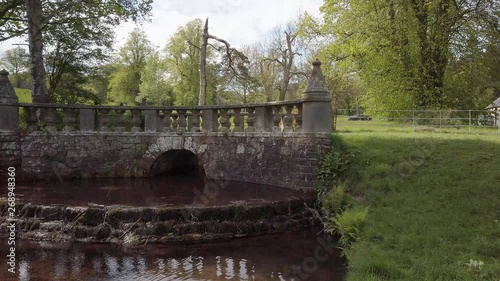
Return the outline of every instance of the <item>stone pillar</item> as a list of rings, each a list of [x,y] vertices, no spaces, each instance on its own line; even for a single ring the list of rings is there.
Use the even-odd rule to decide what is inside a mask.
[[[81,108],[79,109],[80,113],[79,112],[80,119],[80,131],[94,131],[95,129],[95,114],[93,109],[87,108]]]
[[[144,110],[145,122],[145,132],[156,132],[157,128],[157,121],[156,116],[157,118],[157,114],[156,110]]]
[[[321,63],[318,59],[313,64],[313,69],[302,99],[302,132],[327,133],[332,133],[332,115],[330,103],[331,99],[328,88],[326,86],[325,80],[320,67]]]
[[[255,131],[260,132],[268,132],[272,131],[273,123],[273,111],[271,106],[267,106],[265,107],[256,107],[255,112],[254,123]]]
[[[217,132],[219,127],[217,109],[203,109],[202,112],[202,130],[208,132]]]
[[[9,73],[4,69],[0,71],[0,131],[15,131],[19,130],[19,110],[17,105],[18,103],[18,98],[10,81],[8,78]]]

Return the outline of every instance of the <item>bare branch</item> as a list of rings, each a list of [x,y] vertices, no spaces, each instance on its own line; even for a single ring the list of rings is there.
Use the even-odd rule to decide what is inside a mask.
[[[199,50],[201,50],[201,48],[190,41],[191,40],[186,39],[186,42],[191,46]]]
[[[282,66],[285,66],[285,63],[281,61],[276,58],[266,58],[262,60],[265,61],[276,62]]]
[[[305,77],[306,78],[310,77],[304,72],[299,71],[297,72],[291,72],[290,77],[301,75]]]

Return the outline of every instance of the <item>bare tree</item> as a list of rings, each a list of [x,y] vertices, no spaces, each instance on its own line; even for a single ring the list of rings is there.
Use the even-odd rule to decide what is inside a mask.
[[[199,101],[199,105],[205,105],[206,101],[207,76],[206,73],[207,48],[209,45],[219,50],[216,46],[209,44],[209,39],[212,39],[224,44],[226,53],[225,58],[227,67],[226,69],[232,72],[237,76],[237,71],[233,67],[233,56],[236,55],[241,56],[242,54],[238,52],[233,48],[231,48],[229,43],[225,40],[213,35],[208,33],[208,18],[207,18],[204,26],[202,39],[201,46],[197,46],[191,42],[188,43],[200,49],[200,86]]]
[[[286,96],[290,89],[290,84],[294,77],[299,75],[306,76],[305,72],[298,70],[295,63],[297,56],[303,55],[299,52],[298,31],[296,26],[294,23],[290,23],[285,27],[278,27],[273,30],[271,36],[271,40],[269,47],[272,56],[265,59],[266,60],[275,63],[281,68],[281,81],[278,86],[279,94],[279,100],[281,101],[285,100]]]

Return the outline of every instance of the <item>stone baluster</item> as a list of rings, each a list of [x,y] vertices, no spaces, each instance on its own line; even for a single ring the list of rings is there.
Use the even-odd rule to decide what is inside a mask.
[[[246,131],[249,132],[255,132],[254,121],[255,123],[255,108],[251,107],[249,108],[247,108],[247,126]]]
[[[125,132],[126,130],[125,121],[125,117],[124,115],[126,111],[125,109],[115,109],[116,116],[115,123],[115,131],[120,132]]]
[[[295,114],[295,132],[301,132],[302,130],[302,103],[298,104],[296,106],[298,112],[296,116]]]
[[[236,132],[241,132],[244,130],[244,126],[243,117],[241,114],[241,108],[235,108],[237,109],[233,109],[234,115],[234,120],[233,118],[234,126],[235,126],[233,131]]]
[[[169,132],[172,131],[171,124],[172,126],[171,113],[172,115],[172,110],[163,110],[163,118],[164,130],[165,132]]]
[[[230,117],[228,113],[228,109],[220,109],[220,121],[219,121],[221,126],[219,129],[219,131],[225,133],[229,133],[230,131]]]
[[[284,117],[283,118],[283,131],[288,133],[293,132],[292,124],[293,122],[293,118],[292,111],[294,107],[293,105],[285,105],[285,109],[286,113]]]
[[[109,109],[99,109],[99,130],[102,131],[108,131],[110,130],[109,125],[109,119],[108,112],[109,114]]]
[[[279,106],[272,106],[273,112],[273,116],[272,120],[273,124],[272,132],[281,132],[280,121],[281,123],[281,115],[280,117],[281,106],[277,105]]]
[[[179,123],[179,116],[178,112],[174,114],[172,114],[172,118],[173,122],[172,123],[173,131],[176,132],[177,132]]]
[[[41,110],[45,112],[44,119],[45,123],[46,121],[46,130],[50,132],[57,131],[57,125],[56,108],[43,108],[43,110]]]
[[[163,132],[165,131],[164,124],[164,120],[165,116],[160,110],[156,110],[156,132]]]
[[[198,109],[192,109],[191,112],[192,116],[190,117],[191,121],[191,131],[194,132],[199,132],[201,131],[200,126],[200,115],[201,111]]]
[[[64,124],[63,131],[73,131],[74,129],[75,118],[74,116],[75,110],[72,108],[64,108],[63,111],[64,112],[63,123]]]
[[[31,106],[29,107],[26,108],[26,109],[28,113],[28,128],[33,131],[39,130],[38,129],[38,119],[37,114],[38,108]]]
[[[141,120],[140,118],[141,110],[137,109],[134,109],[130,112],[132,112],[132,126],[131,131],[134,132],[141,132]]]
[[[178,131],[181,132],[185,132],[186,130],[187,123],[186,116],[186,110],[177,110],[178,116]]]

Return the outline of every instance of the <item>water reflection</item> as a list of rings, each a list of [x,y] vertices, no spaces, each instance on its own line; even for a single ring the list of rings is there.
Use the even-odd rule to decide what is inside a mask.
[[[264,185],[232,181],[224,184],[218,181],[205,180],[188,175],[175,175],[177,176],[131,179],[99,179],[57,182],[37,182],[26,184],[19,184],[16,188],[16,194],[22,195],[24,202],[39,204],[62,204],[72,206],[86,206],[89,202],[97,204],[108,205],[114,204],[118,205],[139,206],[180,205],[219,205],[226,204],[236,201],[276,201],[286,198],[299,197],[304,195],[293,190]],[[2,190],[0,196],[6,196]],[[205,192],[205,188],[210,189]],[[206,196],[211,194],[214,196]]]
[[[28,281],[59,280],[117,280],[121,281],[132,280],[317,280],[342,280],[342,262],[336,253],[323,262],[319,262],[316,270],[301,278],[291,273],[293,267],[301,267],[305,258],[313,256],[314,249],[318,246],[315,231],[296,232],[233,240],[221,243],[186,245],[149,245],[137,248],[119,248],[111,245],[38,243],[26,241],[18,241],[18,262],[19,273],[17,277],[7,273],[6,263],[0,263],[0,280],[19,280]],[[1,256],[5,256],[6,243],[0,251]]]

